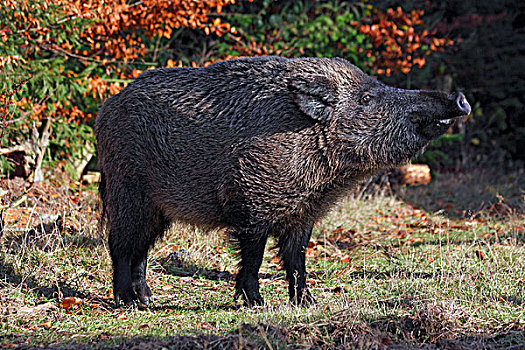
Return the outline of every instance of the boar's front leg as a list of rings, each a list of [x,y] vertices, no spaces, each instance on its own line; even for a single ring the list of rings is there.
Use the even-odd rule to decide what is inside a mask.
[[[132,287],[139,299],[143,304],[148,305],[151,300],[152,294],[150,289],[146,281],[147,256],[147,252],[143,252],[140,256],[134,257],[131,261],[131,271]]]
[[[236,292],[233,298],[243,297],[246,306],[263,305],[264,301],[260,294],[259,289],[258,273],[262,262],[265,247],[268,236],[267,230],[257,229],[238,230],[234,233],[234,237],[238,240],[241,256],[240,269],[236,278]]]
[[[286,276],[289,283],[289,292],[290,300],[296,304],[309,304],[314,302],[314,299],[306,288],[306,277],[305,256],[307,247],[312,233],[313,224],[306,228],[294,228],[289,230],[285,230],[279,235],[278,240],[279,255],[286,271]]]
[[[147,255],[150,247],[154,241],[154,236],[149,239],[144,239],[149,237],[135,235],[129,235],[127,243],[118,238],[124,234],[117,235],[110,233],[110,240],[109,245],[113,263],[114,293],[115,303],[118,308],[121,300],[127,305],[132,305],[137,298],[144,304],[148,305],[151,299],[152,294],[150,289],[146,282]]]

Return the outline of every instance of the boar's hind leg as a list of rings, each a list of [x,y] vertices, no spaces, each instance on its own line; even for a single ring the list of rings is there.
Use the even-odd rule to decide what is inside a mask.
[[[160,211],[155,214],[152,227],[148,229],[144,238],[145,241],[143,246],[137,248],[131,260],[131,272],[132,286],[139,299],[143,304],[148,305],[151,300],[152,293],[146,281],[147,254],[149,249],[154,243],[155,239],[163,235],[169,225],[168,221]]]
[[[153,204],[137,186],[120,184],[112,194],[113,201],[109,201],[110,206],[109,245],[110,253],[113,263],[113,289],[116,306],[118,307],[121,301],[128,305],[132,305],[141,294],[149,296],[150,292],[145,281],[145,273],[147,252],[154,241],[157,232],[153,231],[155,219],[155,208]]]
[[[240,269],[237,275],[236,282],[236,292],[233,298],[243,297],[246,306],[263,305],[264,303],[259,291],[259,287],[258,274],[262,261],[265,247],[268,236],[267,230],[256,229],[254,230],[239,230],[233,234],[238,241],[241,255]]]
[[[131,237],[121,237],[123,236],[127,236],[127,232],[114,226],[109,229],[109,243],[110,253],[113,264],[113,290],[115,303],[116,307],[119,307],[121,299],[126,305],[132,305],[137,296],[133,289],[131,279],[131,265],[132,247],[130,247],[129,241],[134,239]],[[129,239],[126,243],[126,238]]]
[[[305,229],[296,228],[291,230],[285,230],[279,235],[277,247],[279,248],[279,254],[284,266],[289,284],[289,292],[290,300],[296,304],[307,304],[315,302],[313,298],[306,288],[306,279],[305,254],[312,231],[313,225]]]

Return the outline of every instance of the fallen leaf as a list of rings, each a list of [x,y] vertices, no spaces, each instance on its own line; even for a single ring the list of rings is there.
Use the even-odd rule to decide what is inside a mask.
[[[316,250],[313,248],[307,248],[305,255],[308,258],[313,258],[317,256]]]
[[[413,246],[417,246],[422,244],[423,242],[422,238],[418,237],[416,237],[408,239],[408,244]]]
[[[345,229],[341,226],[338,227],[331,232],[333,234],[342,233],[344,230]]]
[[[487,260],[487,256],[482,251],[476,250],[474,252],[477,258],[479,258],[481,260]]]
[[[384,345],[388,345],[386,346],[392,345],[392,341],[390,337],[383,337],[382,339],[381,337],[381,343]]]
[[[51,326],[51,321],[48,321],[43,323],[37,324],[37,327],[42,328],[50,328]]]
[[[67,297],[63,299],[59,305],[61,308],[66,309],[70,309],[82,303],[84,301],[80,298],[74,297]]]
[[[343,290],[344,292],[344,288],[340,287],[342,286],[338,286],[332,289],[332,293],[336,294],[340,294]]]
[[[495,234],[491,232],[488,232],[486,233],[481,236],[485,239],[489,238]]]

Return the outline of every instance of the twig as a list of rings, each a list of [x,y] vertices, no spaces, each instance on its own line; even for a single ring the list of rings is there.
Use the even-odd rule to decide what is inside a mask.
[[[43,176],[41,168],[42,163],[45,151],[48,145],[49,137],[51,130],[51,119],[47,118],[42,128],[39,138],[35,143],[35,152],[37,156],[35,167],[33,175],[33,182],[39,182],[43,181]]]
[[[63,49],[53,44],[49,44],[29,39],[31,41],[38,45],[44,49],[52,51],[56,53],[65,55],[74,58],[84,61],[93,62],[103,65],[106,63],[104,61],[108,63],[135,64],[139,64],[152,66],[156,66],[158,64],[154,62],[138,62],[128,61],[110,60],[103,60],[97,59],[90,57],[86,57],[79,55],[74,54]]]
[[[19,197],[14,201],[13,202],[9,207],[11,208],[15,208],[21,204],[25,201],[27,200],[27,194],[23,194],[23,195]]]
[[[273,350],[273,348],[270,343],[266,335],[266,333],[262,327],[258,324],[257,325],[257,326],[263,339],[270,350]]]
[[[0,212],[0,239],[2,238],[4,231],[5,223],[4,219],[5,209],[6,197],[4,193],[2,196],[2,208]]]
[[[19,145],[16,146],[8,148],[0,148],[0,155],[11,154],[9,153],[20,152],[25,152],[26,150],[23,146]]]

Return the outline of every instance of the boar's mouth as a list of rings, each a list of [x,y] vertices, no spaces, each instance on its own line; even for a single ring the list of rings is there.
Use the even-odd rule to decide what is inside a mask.
[[[410,120],[416,127],[418,134],[429,140],[436,138],[446,132],[450,126],[454,124],[455,122],[464,118],[471,112],[471,108],[464,94],[460,92],[459,93],[438,99],[438,101],[433,101],[431,109],[425,113],[412,113],[408,116]]]
[[[461,119],[470,114],[471,110],[471,107],[463,93],[459,92],[459,93],[455,95],[455,99],[456,107],[460,110],[457,112],[462,114],[459,114],[459,115],[444,119],[439,119],[439,123],[442,124],[446,125],[450,125],[454,122]]]

